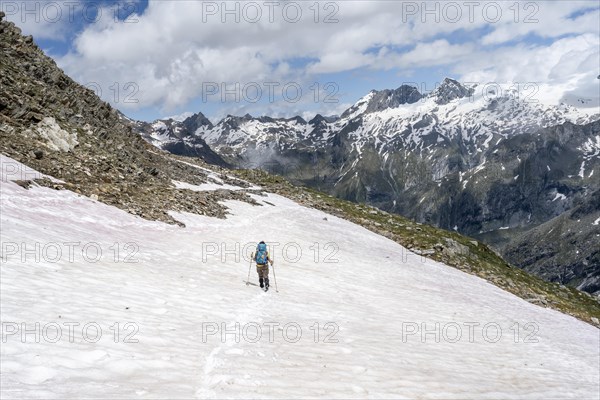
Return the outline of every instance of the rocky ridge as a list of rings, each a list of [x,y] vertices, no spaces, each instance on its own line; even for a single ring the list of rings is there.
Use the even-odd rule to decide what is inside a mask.
[[[102,101],[90,90],[76,83],[62,72],[53,60],[45,55],[30,36],[24,38],[20,29],[10,22],[2,21],[4,15],[0,14],[0,152],[45,174],[59,179],[63,183],[41,180],[35,183],[59,190],[67,189],[117,207],[146,219],[177,223],[168,211],[183,211],[224,218],[227,210],[218,201],[232,198],[252,202],[251,198],[242,192],[227,190],[200,192],[176,188],[173,181],[181,181],[196,185],[212,180],[207,173],[187,163],[180,162],[166,152],[158,150],[133,132],[130,122],[108,104]],[[244,182],[236,182],[240,186],[246,186]],[[23,183],[25,188],[32,183]]]

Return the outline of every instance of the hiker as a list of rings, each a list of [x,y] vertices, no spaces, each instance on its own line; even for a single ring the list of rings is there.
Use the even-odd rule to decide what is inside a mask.
[[[267,291],[269,287],[269,280],[268,276],[269,272],[269,263],[273,266],[273,260],[271,259],[267,250],[267,246],[263,240],[257,246],[256,252],[253,256],[253,258],[256,263],[257,267],[257,271],[259,278],[260,287]]]

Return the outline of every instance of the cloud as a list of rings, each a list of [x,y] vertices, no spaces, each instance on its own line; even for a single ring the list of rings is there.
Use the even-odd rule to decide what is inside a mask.
[[[281,2],[268,8],[265,2],[151,1],[143,13],[135,17],[136,23],[115,22],[109,8],[97,23],[87,25],[79,32],[68,54],[58,60],[59,65],[81,83],[95,84],[102,89],[103,97],[118,107],[131,110],[147,107],[158,107],[166,113],[182,107],[206,93],[207,83],[235,85],[297,82],[306,89],[322,75],[364,69],[376,74],[378,70],[418,70],[438,66],[465,80],[535,81],[554,86],[556,92],[577,89],[590,90],[585,74],[598,72],[599,8],[590,9],[590,2],[485,2],[469,8],[460,2],[399,2],[377,1],[324,2]],[[288,102],[267,105],[272,109],[301,112],[312,106],[304,100],[291,107]],[[221,105],[224,110],[239,109],[238,104],[226,104]],[[260,103],[245,105],[255,111],[265,105]],[[115,102],[115,90],[118,86],[119,92]],[[537,9],[526,4],[540,5]]]
[[[530,35],[536,35],[543,38],[556,38],[566,35],[577,35],[599,31],[600,8],[589,10],[590,2],[584,1],[575,1],[569,2],[557,1],[555,2],[546,2],[541,5],[533,2],[527,3],[511,11],[512,17],[497,24],[492,32],[483,37],[482,44],[487,45],[504,43]],[[571,14],[584,11],[588,11],[571,19]]]
[[[459,75],[461,80],[469,82],[517,82],[522,85],[529,84],[535,85],[539,90],[535,95],[538,100],[548,103],[555,103],[561,99],[566,92],[591,94],[595,92],[597,98],[599,90],[599,82],[590,78],[597,74],[599,70],[600,50],[600,38],[593,34],[585,34],[579,36],[560,39],[548,46],[536,46],[523,44],[515,46],[508,46],[474,54],[469,63],[457,64],[453,71]]]
[[[425,67],[443,65],[447,65],[450,63],[458,63],[463,61],[467,62],[474,49],[474,45],[469,43],[453,45],[446,40],[442,39],[431,42],[418,44],[411,50],[401,54],[385,55],[379,60],[382,65],[388,68],[395,67],[404,68]]]

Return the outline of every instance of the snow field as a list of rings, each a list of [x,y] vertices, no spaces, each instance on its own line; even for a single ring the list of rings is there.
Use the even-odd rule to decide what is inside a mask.
[[[1,287],[2,350],[2,395],[6,398],[424,398],[522,399],[597,398],[599,394],[599,330],[574,318],[530,304],[478,278],[408,252],[399,245],[351,223],[302,206],[278,195],[254,196],[263,207],[235,201],[225,202],[232,214],[225,220],[174,212],[185,228],[147,221],[73,193],[38,187],[24,190],[3,173],[0,199],[2,252]],[[271,271],[271,290],[265,293],[253,285],[245,286],[249,264],[243,257],[259,239],[271,243],[279,294]],[[251,282],[257,283],[255,268],[251,267]],[[41,324],[37,343],[35,323]],[[54,343],[58,326],[63,334]],[[4,165],[15,162],[3,156]],[[258,326],[262,335],[255,341]]]

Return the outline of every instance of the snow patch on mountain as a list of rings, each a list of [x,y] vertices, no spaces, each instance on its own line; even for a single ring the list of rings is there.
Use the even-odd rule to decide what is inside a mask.
[[[166,124],[162,121],[157,121],[151,124],[153,129],[151,135],[150,133],[151,143],[156,146],[160,148],[161,146],[174,140],[171,136],[167,130]]]
[[[567,199],[566,195],[563,194],[559,192],[557,192],[552,200],[552,202],[557,201],[555,200],[560,200],[562,201]]]
[[[343,114],[346,119],[352,119],[359,115],[363,114],[366,111],[369,104],[377,92],[375,91],[371,91],[365,96],[360,99],[350,108]]]
[[[600,135],[596,135],[596,136],[587,140],[579,149],[583,151],[585,159],[590,159],[596,157],[600,158]]]
[[[585,176],[585,161],[583,161],[580,167],[580,170],[578,176],[580,176],[582,178],[586,177]]]

